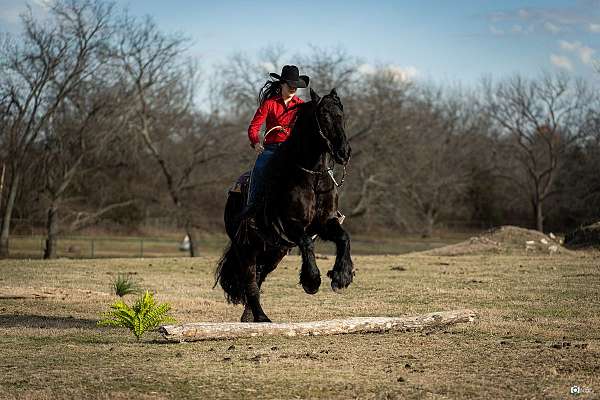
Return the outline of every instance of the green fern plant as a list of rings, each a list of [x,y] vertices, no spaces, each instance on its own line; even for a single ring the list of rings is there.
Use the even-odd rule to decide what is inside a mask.
[[[138,299],[132,307],[120,300],[115,303],[111,306],[111,310],[103,315],[104,319],[98,322],[99,326],[127,327],[135,336],[139,340],[142,335],[149,330],[157,328],[160,324],[167,323],[174,323],[176,320],[166,314],[171,308],[170,304],[166,303],[157,305],[151,293],[146,290],[144,294]]]
[[[113,283],[113,287],[115,294],[121,297],[126,296],[124,295],[138,293],[139,289],[136,283],[128,278],[126,275],[119,274]]]

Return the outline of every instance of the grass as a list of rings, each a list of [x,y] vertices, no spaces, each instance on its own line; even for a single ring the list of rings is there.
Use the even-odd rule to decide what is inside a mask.
[[[569,398],[569,388],[574,384],[594,391],[579,398],[595,398],[600,390],[600,261],[589,253],[572,256],[479,256],[441,257],[419,255],[355,256],[356,280],[341,296],[330,291],[328,277],[317,295],[305,295],[298,283],[299,256],[288,256],[264,284],[263,307],[273,321],[299,321],[359,316],[397,316],[471,307],[481,315],[477,323],[421,332],[290,338],[260,338],[175,344],[166,344],[155,332],[138,342],[125,330],[96,327],[97,319],[117,297],[111,293],[111,284],[118,273],[128,273],[143,287],[154,291],[158,302],[169,302],[173,307],[171,314],[180,322],[207,321],[238,321],[242,308],[225,304],[222,292],[212,288],[216,255],[197,258],[62,260],[45,262],[37,260],[0,260],[0,398],[46,399],[65,398],[147,399],[214,398],[370,398],[375,399],[420,398]],[[323,276],[333,263],[333,257],[318,260]]]

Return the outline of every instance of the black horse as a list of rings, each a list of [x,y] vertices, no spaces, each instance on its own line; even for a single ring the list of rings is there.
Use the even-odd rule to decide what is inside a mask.
[[[271,322],[261,307],[259,299],[260,287],[268,274],[275,269],[291,247],[298,246],[302,256],[300,281],[306,293],[315,294],[319,289],[321,282],[320,272],[315,261],[313,235],[336,243],[337,252],[334,267],[327,275],[331,278],[331,288],[336,291],[347,287],[353,280],[353,265],[350,254],[350,238],[337,219],[338,195],[335,182],[327,170],[331,162],[346,165],[350,159],[351,151],[344,130],[343,106],[335,90],[321,98],[311,89],[311,101],[298,105],[297,118],[290,136],[276,151],[266,168],[264,206],[258,216],[256,226],[249,226],[238,217],[244,206],[242,193],[230,193],[225,207],[225,219],[226,229],[231,242],[219,263],[215,274],[216,280],[224,290],[228,301],[235,304],[246,304],[241,322]]]

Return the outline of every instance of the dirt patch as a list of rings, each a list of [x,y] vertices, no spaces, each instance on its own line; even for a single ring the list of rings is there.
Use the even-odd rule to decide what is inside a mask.
[[[568,233],[565,237],[565,246],[572,248],[595,248],[600,249],[600,220],[598,222],[585,226],[579,228],[572,232]]]
[[[472,237],[463,242],[427,251],[423,254],[439,256],[453,256],[475,254],[566,254],[572,253],[563,247],[560,239],[552,234],[547,235],[541,232],[513,226],[503,226],[491,230],[479,236]]]
[[[73,297],[110,296],[108,293],[91,290],[72,288],[43,287],[37,288],[29,287],[25,288],[15,287],[0,287],[0,299],[46,299],[50,298],[63,299],[63,300],[67,297]]]

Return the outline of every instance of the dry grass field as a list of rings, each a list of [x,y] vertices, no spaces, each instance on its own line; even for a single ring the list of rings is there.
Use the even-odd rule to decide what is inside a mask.
[[[305,295],[298,283],[299,256],[288,256],[262,287],[265,312],[275,321],[305,321],[356,316],[404,316],[443,310],[470,308],[480,313],[476,323],[418,332],[290,338],[278,337],[168,344],[154,331],[137,342],[127,330],[95,327],[97,319],[117,297],[111,293],[111,283],[118,273],[127,273],[144,288],[152,290],[159,302],[170,302],[177,322],[212,321],[238,321],[242,307],[227,305],[220,288],[213,289],[213,271],[218,257],[79,260],[0,260],[0,398],[31,399],[90,398],[110,399],[257,398],[397,399],[514,398],[532,399],[569,398],[571,385],[578,385],[588,391],[579,398],[598,398],[600,390],[600,259],[597,253],[524,254],[520,253],[445,256],[420,254],[355,256],[356,280],[342,295],[331,292],[328,277],[316,296]],[[333,263],[331,255],[318,258],[323,276]],[[130,294],[125,300],[132,303],[136,296]]]

